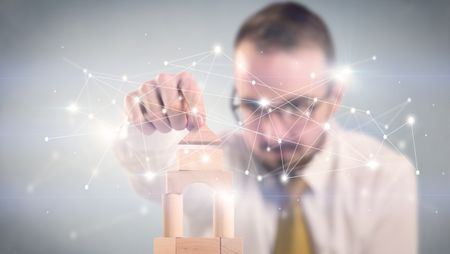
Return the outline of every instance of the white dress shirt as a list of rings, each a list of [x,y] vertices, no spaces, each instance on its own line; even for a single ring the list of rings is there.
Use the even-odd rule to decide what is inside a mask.
[[[329,130],[324,146],[298,175],[306,181],[308,188],[300,200],[310,233],[315,253],[340,253],[344,254],[357,253],[417,253],[417,194],[414,168],[403,155],[385,146],[380,142],[364,134],[343,130],[337,126]],[[235,223],[236,237],[243,239],[245,254],[272,254],[276,238],[278,218],[283,212],[279,202],[285,197],[280,187],[279,175],[263,177],[262,181],[257,180],[257,174],[265,175],[264,168],[253,158],[244,143],[240,133],[230,133],[223,135],[223,146],[227,163],[226,168],[233,171],[236,191]],[[118,158],[131,173],[131,181],[137,192],[149,199],[159,203],[164,189],[164,174],[158,174],[173,167],[175,163],[175,151],[177,143],[187,132],[172,132],[168,134],[155,134],[144,136],[134,128],[129,128],[127,137],[116,145]],[[212,193],[205,190],[204,186],[194,185],[185,192],[185,226],[190,236],[207,236],[211,234],[212,220]],[[245,169],[249,169],[249,175],[244,174]]]

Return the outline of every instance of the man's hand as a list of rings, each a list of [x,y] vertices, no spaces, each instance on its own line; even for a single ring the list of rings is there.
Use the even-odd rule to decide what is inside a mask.
[[[159,74],[156,79],[145,82],[136,90],[129,93],[125,98],[125,110],[130,124],[134,125],[145,134],[150,135],[156,130],[165,133],[169,132],[171,129],[180,130],[187,128],[188,130],[197,129],[203,126],[205,122],[205,113],[203,97],[200,88],[190,74],[186,72],[176,74]]]

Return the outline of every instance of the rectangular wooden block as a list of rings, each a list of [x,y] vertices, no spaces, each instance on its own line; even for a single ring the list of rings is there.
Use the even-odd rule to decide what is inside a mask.
[[[243,244],[241,240],[240,239],[232,238],[220,238],[221,240],[221,254],[243,254]]]
[[[203,183],[209,186],[214,189],[218,190],[227,191],[231,191],[232,187],[232,172],[223,170],[210,170],[204,171],[195,170],[191,171],[168,171],[166,174],[166,193],[173,193],[180,194],[183,192],[184,188],[193,183]]]
[[[223,156],[223,150],[216,146],[207,146],[199,145],[195,146],[189,145],[180,146],[177,150],[177,170],[222,170],[224,165]]]
[[[176,238],[170,238],[160,237],[154,239],[153,248],[153,253],[156,254],[176,254]]]
[[[187,238],[177,238],[176,243],[176,254],[220,254],[220,245],[221,243],[220,238],[195,238],[189,237]]]
[[[162,238],[163,237],[154,239],[154,254],[243,254],[243,245],[241,239],[227,238],[218,238],[214,237],[210,238],[194,237],[190,237]]]

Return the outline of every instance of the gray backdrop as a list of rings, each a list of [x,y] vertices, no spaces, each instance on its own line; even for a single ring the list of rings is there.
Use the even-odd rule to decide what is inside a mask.
[[[181,58],[208,50],[218,42],[227,54],[232,55],[232,41],[240,23],[268,1],[194,1],[190,2],[110,1],[2,1],[0,5],[0,164],[0,253],[151,253],[152,239],[161,234],[160,208],[136,196],[106,142],[101,137],[104,133],[96,124],[118,126],[122,119],[122,95],[161,71],[178,71],[175,65],[164,66],[162,61]],[[357,117],[349,116],[347,110],[340,112],[339,121],[348,128],[359,129],[381,139],[380,132],[364,113],[367,108],[381,125],[390,124],[388,132],[400,126],[409,114],[415,115],[414,140],[409,127],[404,127],[390,137],[391,143],[418,164],[420,191],[420,250],[424,253],[447,253],[450,248],[450,186],[449,154],[450,100],[450,2],[446,1],[305,1],[307,5],[321,14],[330,26],[336,41],[339,63],[353,63],[370,59],[354,66],[354,77],[344,99],[344,105],[360,109]],[[216,75],[208,75],[200,71],[192,71],[206,87],[208,111],[224,120],[231,120],[227,98],[232,85],[230,60],[219,56],[214,63],[210,58],[198,64],[197,68]],[[64,108],[79,96],[80,113],[70,115]],[[103,79],[92,79],[80,94],[87,77],[82,68]],[[231,126],[216,121],[210,123],[214,130],[226,129]],[[98,175],[91,179],[88,191],[83,187],[89,182],[93,169],[98,167]],[[194,58],[178,62],[188,66]],[[121,75],[128,75],[129,82],[120,81]],[[96,119],[88,120],[89,112],[94,112]],[[377,61],[369,61],[374,54]],[[403,103],[410,97],[411,103]],[[414,142],[417,150],[414,156]]]

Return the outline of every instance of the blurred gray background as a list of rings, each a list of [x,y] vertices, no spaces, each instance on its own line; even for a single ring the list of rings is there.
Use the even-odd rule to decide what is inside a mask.
[[[239,26],[246,17],[265,5],[268,1],[61,1],[2,1],[0,8],[0,253],[151,253],[152,239],[161,234],[161,212],[159,207],[140,198],[134,193],[107,142],[101,137],[105,132],[102,126],[120,126],[123,117],[122,102],[124,93],[138,86],[139,82],[152,78],[160,71],[179,71],[175,65],[163,66],[164,60],[178,59],[204,52],[219,43],[227,55],[232,56],[232,42]],[[362,110],[357,116],[348,118],[348,112],[340,112],[339,121],[348,128],[361,130],[381,139],[380,132],[363,112],[368,108],[381,126],[388,124],[388,132],[402,125],[409,113],[415,116],[414,137],[418,154],[414,156],[414,145],[410,128],[402,128],[391,137],[392,144],[418,164],[420,196],[420,252],[425,253],[447,253],[450,249],[450,179],[449,161],[450,89],[450,1],[330,1],[315,0],[303,2],[324,17],[334,36],[340,63],[355,63],[377,56],[377,60],[355,65],[353,79],[344,98],[344,105]],[[221,56],[203,60],[192,73],[206,86],[208,111],[222,120],[232,122],[227,99],[232,86],[230,61]],[[65,108],[73,101],[78,101],[79,112],[71,115]],[[210,123],[214,130],[220,131],[232,126],[216,121]],[[103,78],[93,79],[85,86],[87,72]],[[178,62],[187,66],[199,56]],[[127,75],[128,82],[121,81],[122,75]],[[88,119],[91,112],[96,116],[93,120]],[[209,69],[216,75],[206,75]],[[96,168],[98,175],[90,177]]]

